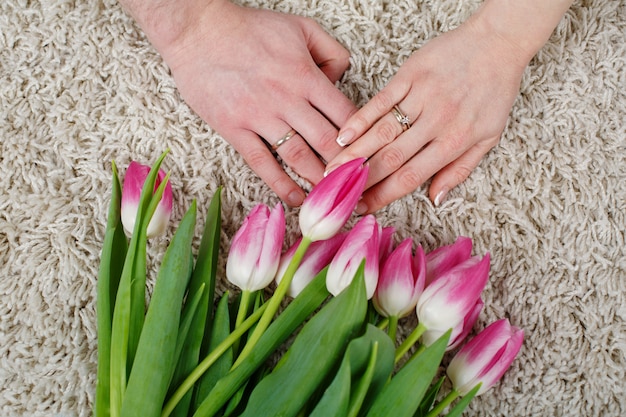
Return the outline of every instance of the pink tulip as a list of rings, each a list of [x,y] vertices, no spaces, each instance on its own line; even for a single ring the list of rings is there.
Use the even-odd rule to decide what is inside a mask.
[[[265,288],[274,279],[279,263],[285,231],[285,220],[283,206],[279,203],[271,211],[265,204],[260,204],[253,208],[232,240],[226,268],[227,279],[233,284],[246,291],[255,291]]]
[[[365,279],[367,298],[372,298],[377,285],[379,270],[379,251],[380,247],[379,242],[380,228],[374,216],[372,215],[367,215],[360,220],[348,234],[329,266],[326,283],[327,288],[331,294],[336,296],[350,284],[363,260],[365,259]]]
[[[523,330],[513,326],[504,318],[491,324],[470,341],[457,353],[448,366],[447,373],[451,380],[454,388],[461,395],[465,395],[477,385],[482,384],[476,395],[480,395],[495,385],[509,367],[520,350],[523,342]]]
[[[121,218],[124,229],[128,235],[132,235],[135,225],[138,207],[139,206],[142,189],[150,171],[151,167],[132,161],[127,168],[124,179],[121,206]],[[170,219],[172,208],[172,189],[169,180],[165,187],[163,195],[149,223],[147,230],[147,237],[153,237],[161,235],[165,233]],[[159,170],[155,183],[154,191],[157,189],[166,176],[164,170]]]
[[[427,273],[426,278],[426,285],[428,285],[438,277],[442,275],[450,269],[471,257],[472,245],[472,240],[467,237],[459,236],[453,244],[438,248],[426,254]]]
[[[316,185],[305,199],[302,205],[299,216],[299,223],[303,236],[312,241],[327,239],[336,234],[344,225],[354,210],[363,191],[367,178],[369,167],[363,165],[365,158],[359,158],[346,163],[331,172]]]
[[[383,227],[380,237],[380,264],[383,265],[385,260],[391,253],[394,249],[394,244],[393,235],[395,232],[395,227]]]
[[[331,261],[339,248],[345,239],[347,233],[339,233],[329,239],[313,242],[308,248],[292,280],[289,288],[287,294],[291,297],[295,298]],[[282,256],[276,276],[276,282],[280,283],[285,272],[294,255],[297,248],[301,241],[299,238]]]
[[[463,328],[463,323],[475,308],[488,279],[490,257],[487,253],[481,260],[478,256],[472,257],[449,270],[427,286],[418,301],[416,310],[419,322],[430,332],[442,334],[451,329]]]
[[[479,316],[484,306],[483,299],[479,298],[473,308],[468,313],[461,322],[460,322],[454,327],[449,340],[448,346],[446,350],[449,351],[454,349],[460,345],[471,331]],[[422,342],[427,346],[435,342],[435,341],[446,332],[439,330],[426,330],[421,338]]]
[[[373,300],[374,306],[380,314],[386,317],[403,317],[415,307],[418,299],[424,289],[425,275],[425,259],[423,249],[419,245],[414,257],[412,253],[413,240],[408,237],[388,256],[381,269],[378,285]]]

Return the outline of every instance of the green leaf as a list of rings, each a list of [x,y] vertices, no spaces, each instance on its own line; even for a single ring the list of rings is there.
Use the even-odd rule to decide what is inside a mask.
[[[412,417],[417,410],[438,369],[447,345],[450,332],[447,332],[433,344],[422,351],[414,357],[395,375],[378,396],[368,413],[367,417],[385,417],[389,416],[400,417]]]
[[[309,417],[326,417],[330,416],[337,417],[343,417],[347,416],[350,405],[351,377],[350,359],[345,357],[333,380],[324,392],[321,399],[315,406]]]
[[[136,244],[133,248],[134,254],[132,265],[130,318],[128,340],[128,353],[127,372],[130,372],[135,355],[145,317],[146,307],[146,261],[147,229],[151,219],[162,197],[169,178],[169,173],[155,191],[155,185],[160,167],[168,151],[164,151],[151,168],[143,186],[138,207],[137,218],[131,241],[136,239]]]
[[[116,166],[113,161],[112,166],[113,173],[111,198],[105,234],[101,256],[97,287],[97,306],[98,358],[96,396],[94,412],[97,417],[105,417],[110,415],[110,356],[112,323],[114,304],[128,246],[121,221],[121,187]]]
[[[353,374],[353,380],[357,383],[351,394],[350,416],[355,415],[360,410],[367,410],[385,386],[394,369],[395,345],[386,333],[372,324],[368,324],[364,335],[352,341],[348,348],[347,352],[352,364]],[[377,345],[376,354],[373,358],[371,347]],[[371,373],[371,377],[367,377],[368,373]]]
[[[196,292],[191,299],[186,303],[181,316],[175,351],[174,357],[177,362],[181,359],[181,354],[183,351],[183,346],[191,327],[192,321],[196,313],[205,289],[203,284]]]
[[[228,349],[202,376],[196,384],[193,403],[194,405],[192,410],[195,411],[214,386],[218,380],[228,373],[233,363],[233,356],[232,349]],[[208,348],[211,351],[230,335],[229,299],[229,295],[227,291],[222,297],[215,312],[214,322]]]
[[[419,417],[426,416],[433,405],[435,401],[443,383],[446,379],[442,376],[436,383],[432,385],[425,395],[419,407],[414,416],[415,417]]]
[[[367,301],[363,276],[363,263],[349,287],[326,305],[306,323],[290,347],[288,356],[285,362],[260,382],[253,391],[242,417],[261,416],[295,416],[304,406],[337,364],[349,342],[362,327],[367,308]]]
[[[126,256],[115,299],[115,307],[113,313],[111,336],[110,377],[110,409],[112,417],[119,417],[129,373],[134,359],[136,348],[143,323],[145,310],[146,251],[147,233],[147,228],[149,221],[160,199],[153,191],[159,168],[166,154],[165,151],[153,166],[144,184],[138,206],[135,225]],[[162,195],[166,182],[164,180],[157,191]]]
[[[153,292],[138,345],[136,358],[133,364],[122,406],[121,415],[131,417],[137,416],[148,417],[159,417],[176,362],[174,357],[179,329],[182,304],[188,282],[188,272],[190,268],[190,254],[196,218],[196,205],[195,200],[182,220],[163,258]]]
[[[218,259],[219,244],[221,225],[221,186],[214,195],[208,208],[202,237],[195,267],[189,285],[189,293],[194,294],[202,285],[206,288],[191,322],[190,329],[184,342],[183,349],[172,380],[172,387],[178,386],[198,364],[202,354],[207,351],[213,322],[211,313],[214,301],[216,274]],[[186,417],[190,406],[192,393],[190,391],[178,404],[172,415],[176,417]],[[189,307],[187,303],[184,308],[184,315]]]
[[[295,298],[266,330],[248,357],[224,377],[220,379],[193,416],[213,416],[224,406],[231,396],[235,394],[242,385],[297,328],[309,315],[315,311],[328,296],[325,283],[327,269],[325,269],[305,288],[299,296]]]

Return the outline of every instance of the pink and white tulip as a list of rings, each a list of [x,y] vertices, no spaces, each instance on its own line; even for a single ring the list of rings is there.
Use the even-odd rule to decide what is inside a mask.
[[[333,236],[343,227],[355,208],[365,186],[369,168],[364,166],[365,158],[359,158],[341,165],[331,172],[316,185],[305,199],[300,210],[299,223],[303,236],[311,241],[324,240]]]
[[[523,330],[513,326],[505,318],[492,323],[471,340],[457,353],[448,366],[447,373],[456,391],[461,395],[465,395],[477,385],[482,384],[476,395],[480,395],[492,387],[498,382],[509,367],[520,350],[523,342]]]
[[[459,236],[453,244],[440,247],[426,254],[427,275],[426,276],[426,285],[428,285],[440,276],[457,265],[470,258],[472,249],[472,240],[467,237]]]
[[[140,201],[142,189],[150,171],[151,167],[132,161],[127,168],[124,178],[121,203],[121,218],[124,229],[128,235],[132,235],[135,227],[137,212]],[[147,230],[147,238],[158,236],[164,234],[167,228],[170,218],[172,210],[172,190],[171,185],[168,180],[161,199],[149,223]],[[164,170],[159,170],[155,183],[154,190],[157,189],[166,176]]]
[[[425,277],[425,257],[422,247],[419,245],[413,257],[413,239],[407,238],[394,249],[385,261],[381,269],[377,288],[373,298],[373,303],[378,312],[385,317],[402,317],[414,309],[419,297],[424,289]]]
[[[477,308],[477,303],[488,279],[490,257],[488,253],[482,258],[475,256],[450,269],[427,286],[418,301],[416,309],[419,322],[434,336],[443,334],[450,329],[456,329],[459,334],[462,330],[467,317],[472,315],[473,310]]]
[[[391,253],[394,249],[394,242],[393,235],[395,232],[395,228],[391,226],[383,227],[381,231],[380,240],[380,265],[383,265],[385,260]]]
[[[347,233],[339,233],[329,239],[316,241],[309,246],[291,282],[287,294],[294,299],[331,261],[339,248],[345,239]],[[296,251],[296,250],[302,239],[298,239],[282,256],[276,277],[276,282],[280,283]]]
[[[233,238],[227,262],[226,271],[227,279],[233,284],[246,291],[256,291],[264,288],[271,283],[275,276],[278,268],[285,232],[285,219],[283,207],[279,202],[271,211],[266,205],[260,204],[253,208]]]
[[[361,263],[365,260],[365,272],[364,270],[367,298],[371,299],[375,291],[377,284],[379,272],[379,254],[380,246],[379,241],[380,227],[373,215],[367,215],[360,220],[348,234],[329,266],[326,283],[327,288],[330,293],[336,296],[347,287],[352,281]]]
[[[453,350],[460,345],[471,331],[479,316],[484,306],[483,298],[479,298],[473,308],[468,313],[461,322],[459,322],[453,329],[448,344],[447,351]],[[422,342],[426,345],[430,345],[435,342],[438,338],[442,336],[444,332],[440,330],[426,330],[421,338]]]

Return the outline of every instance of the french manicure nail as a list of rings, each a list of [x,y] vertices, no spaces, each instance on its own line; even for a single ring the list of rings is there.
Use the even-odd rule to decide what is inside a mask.
[[[434,203],[435,207],[437,207],[444,201],[449,190],[447,187],[445,187],[441,189],[435,198]]]
[[[354,137],[354,133],[355,132],[350,129],[348,129],[340,134],[337,138],[336,141],[341,147],[344,147],[351,143],[351,142]]]

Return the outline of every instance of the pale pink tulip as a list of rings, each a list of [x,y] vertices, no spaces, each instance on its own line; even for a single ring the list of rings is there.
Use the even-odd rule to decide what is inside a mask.
[[[449,340],[448,346],[446,350],[449,351],[454,349],[460,345],[471,331],[479,316],[484,306],[483,299],[479,298],[474,306],[465,317],[463,321],[460,322],[454,327]],[[426,330],[420,340],[427,346],[435,342],[438,338],[442,336],[445,331],[437,330]]]
[[[476,395],[480,395],[492,387],[498,382],[509,367],[520,350],[523,342],[523,330],[513,326],[504,318],[491,324],[465,345],[461,349],[450,362],[447,371],[454,388],[461,395],[465,395],[480,383],[481,386]]]
[[[226,267],[226,274],[229,281],[243,290],[250,291],[256,291],[264,288],[271,283],[275,276],[278,268],[285,232],[285,220],[283,206],[279,203],[271,211],[265,204],[260,204],[253,208],[232,240]]]
[[[305,199],[300,210],[299,219],[300,228],[304,237],[312,241],[328,239],[337,233],[344,225],[354,210],[363,191],[369,170],[368,166],[364,166],[365,158],[359,158],[343,164],[331,172],[314,187]]]
[[[121,218],[124,229],[128,235],[132,235],[134,230],[142,189],[151,168],[152,167],[133,161],[129,164],[125,174],[122,193],[121,208]],[[170,218],[172,210],[172,190],[171,185],[168,180],[161,199],[149,223],[147,230],[147,237],[154,237],[164,234],[167,228]],[[154,190],[157,189],[166,176],[164,170],[159,170],[155,183]]]
[[[371,299],[375,291],[378,279],[379,271],[379,253],[380,247],[379,240],[380,228],[374,216],[372,215],[367,215],[360,220],[348,234],[329,266],[326,283],[327,288],[331,294],[336,296],[348,286],[352,281],[362,261],[365,260],[365,272],[364,270],[367,298]]]
[[[463,329],[463,324],[475,308],[488,279],[490,257],[487,253],[483,258],[475,256],[450,269],[427,286],[418,301],[416,308],[418,319],[423,326],[433,334],[442,334],[451,329]]]
[[[374,306],[380,314],[386,317],[402,317],[415,308],[418,299],[424,289],[425,275],[425,259],[422,247],[418,246],[413,257],[413,239],[407,238],[396,247],[387,258],[382,266],[376,291],[373,298]]]

